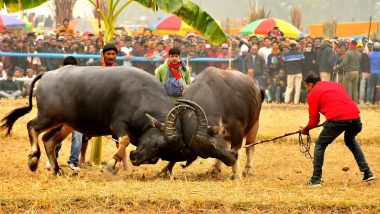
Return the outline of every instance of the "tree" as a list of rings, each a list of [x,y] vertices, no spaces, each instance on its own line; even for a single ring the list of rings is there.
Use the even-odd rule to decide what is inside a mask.
[[[0,0],[0,8],[3,9],[4,5],[5,5],[10,12],[16,12],[23,9],[28,9],[36,7],[46,2],[48,0]]]
[[[292,6],[290,12],[291,23],[296,27],[299,29],[300,29],[302,20],[302,11],[300,7],[298,6]]]
[[[154,12],[160,9],[164,11],[178,16],[186,23],[192,27],[196,30],[207,39],[213,43],[219,45],[227,41],[228,39],[224,32],[215,20],[206,12],[202,8],[196,4],[189,0],[129,0],[125,3],[122,3],[119,7],[120,0],[108,0],[107,2],[108,16],[103,10],[99,10],[101,16],[105,24],[106,31],[105,35],[105,39],[107,42],[111,40],[115,32],[115,28],[114,27],[118,17],[123,10],[130,4],[133,2],[136,2],[143,6],[152,9]],[[96,0],[88,0],[97,8]]]
[[[258,0],[249,0],[249,12],[248,21],[249,23],[254,21],[256,20],[268,18],[270,14],[270,11],[266,9],[264,5],[263,4],[262,8],[258,8],[257,1]]]
[[[71,19],[73,18],[72,12],[73,10],[73,8],[77,0],[53,0],[49,5],[55,12],[55,18],[57,25],[62,24],[64,19],[66,18]]]

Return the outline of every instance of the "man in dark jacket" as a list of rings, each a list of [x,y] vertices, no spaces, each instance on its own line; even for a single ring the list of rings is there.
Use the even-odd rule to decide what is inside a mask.
[[[258,82],[259,82],[260,88],[265,88],[266,83],[267,69],[266,64],[264,58],[259,55],[258,54],[258,47],[254,44],[251,48],[251,52],[244,58],[243,65],[243,73],[247,74],[253,72],[253,75]]]
[[[347,91],[351,92],[351,96],[353,100],[357,103],[358,103],[358,93],[359,75],[360,65],[362,59],[362,55],[357,49],[357,41],[353,40],[350,44],[350,48],[347,52],[342,61],[337,67],[339,68],[342,67],[345,73],[343,80],[343,84]]]
[[[290,43],[290,50],[283,55],[284,69],[287,74],[287,86],[285,94],[285,103],[289,103],[290,99],[293,89],[295,89],[294,102],[294,104],[299,104],[302,82],[302,77],[303,63],[304,57],[303,53],[296,48],[297,44],[297,42],[293,40]]]
[[[336,60],[336,55],[331,47],[330,41],[328,40],[324,40],[321,46],[317,56],[317,62],[319,69],[319,73],[322,81],[330,81],[331,79],[331,75],[334,69],[334,67]]]
[[[62,59],[56,58],[48,58],[46,64],[47,62],[47,66],[48,70],[53,70],[58,69],[62,62]],[[50,46],[48,50],[49,53],[54,53],[52,54],[59,53],[63,53],[62,49],[60,49],[57,45],[57,40],[54,38],[50,40]]]
[[[367,87],[370,74],[370,62],[368,54],[364,52],[364,48],[362,45],[358,45],[358,51],[361,52],[362,56],[362,59],[360,65],[360,78],[359,97],[359,103],[364,103],[366,98],[366,89]]]

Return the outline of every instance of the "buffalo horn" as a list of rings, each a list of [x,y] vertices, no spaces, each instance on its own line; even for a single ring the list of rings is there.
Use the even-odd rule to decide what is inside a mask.
[[[177,106],[176,106],[171,110],[167,116],[165,123],[165,129],[164,133],[166,138],[170,141],[177,141],[178,135],[177,137],[176,123],[178,116],[182,111],[187,110],[194,110],[194,108],[187,105],[179,105]]]
[[[196,136],[201,139],[207,140],[208,138],[208,123],[206,115],[203,109],[196,103],[188,100],[182,99],[178,99],[179,102],[184,103],[192,107],[193,107],[197,117],[198,123],[197,135]]]

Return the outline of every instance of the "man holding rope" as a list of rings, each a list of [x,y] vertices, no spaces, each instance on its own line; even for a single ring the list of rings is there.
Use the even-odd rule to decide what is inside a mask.
[[[375,179],[375,178],[369,167],[359,144],[355,139],[355,137],[362,129],[362,125],[359,114],[360,112],[356,104],[350,97],[343,86],[341,84],[333,82],[322,82],[320,77],[315,74],[308,74],[304,81],[304,85],[308,93],[307,100],[309,107],[309,121],[306,127],[302,127],[301,133],[308,136],[309,130],[317,126],[320,119],[319,113],[322,113],[326,118],[326,122],[315,144],[314,157],[313,163],[314,167],[313,175],[309,182],[309,186],[320,187],[321,185],[322,169],[325,151],[328,145],[344,131],[344,142],[353,154],[356,161],[360,169],[360,171],[364,173],[363,181],[370,181]]]

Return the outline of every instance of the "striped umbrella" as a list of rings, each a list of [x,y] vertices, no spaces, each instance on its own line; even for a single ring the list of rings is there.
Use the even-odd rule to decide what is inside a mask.
[[[158,32],[163,35],[165,34],[169,35],[170,34],[180,35],[183,36],[190,32],[197,32],[193,28],[184,22],[178,17],[174,15],[170,15],[170,16],[165,17],[149,25],[148,28],[154,32]]]
[[[245,26],[241,29],[240,34],[247,35],[262,35],[266,36],[271,29],[275,26],[279,27],[279,29],[283,32],[285,37],[296,38],[303,37],[303,33],[293,25],[292,24],[280,19],[274,18],[266,18],[268,19],[263,19],[257,20]]]

